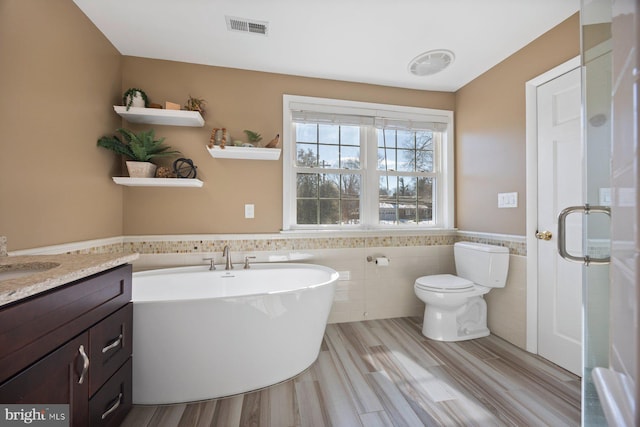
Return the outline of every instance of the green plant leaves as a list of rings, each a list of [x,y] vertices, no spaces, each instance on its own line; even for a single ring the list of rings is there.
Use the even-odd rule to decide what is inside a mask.
[[[131,158],[132,156],[131,150],[128,144],[123,143],[117,136],[110,137],[101,137],[98,141],[98,146],[111,150],[117,153]]]
[[[261,141],[262,140],[262,136],[258,133],[250,130],[244,130],[244,133],[247,135],[249,142],[256,143]]]
[[[109,137],[103,137],[98,140],[98,145],[130,158],[135,161],[141,161],[145,162],[157,157],[173,156],[181,153],[176,150],[168,151],[171,146],[163,145],[165,138],[155,139],[155,134],[153,129],[146,131],[142,131],[137,134],[128,129],[120,128],[116,130],[122,135],[124,141],[121,141],[117,136]]]

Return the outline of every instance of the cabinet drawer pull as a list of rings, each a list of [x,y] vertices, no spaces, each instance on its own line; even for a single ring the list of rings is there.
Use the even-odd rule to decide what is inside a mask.
[[[87,374],[89,367],[90,362],[83,345],[80,345],[79,350],[78,348],[79,353],[83,360],[83,368],[78,381],[78,384],[83,384],[86,373]]]
[[[116,399],[109,409],[102,414],[101,419],[103,420],[116,410],[120,405],[122,401],[123,394],[119,393],[118,397]]]
[[[114,348],[119,347],[123,339],[123,334],[120,334],[114,341],[103,348],[102,351],[103,354]]]

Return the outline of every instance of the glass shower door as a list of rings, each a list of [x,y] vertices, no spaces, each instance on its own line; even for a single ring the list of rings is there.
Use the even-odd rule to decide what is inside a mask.
[[[581,0],[581,45],[583,92],[584,172],[584,200],[587,206],[609,207],[611,203],[611,118],[612,63],[611,24],[611,0]],[[594,384],[592,374],[593,368],[609,366],[609,264],[590,264],[583,266],[583,396],[582,402],[583,426],[604,426],[606,422]],[[610,252],[610,217],[601,213],[583,215],[583,253],[591,258],[608,259]]]

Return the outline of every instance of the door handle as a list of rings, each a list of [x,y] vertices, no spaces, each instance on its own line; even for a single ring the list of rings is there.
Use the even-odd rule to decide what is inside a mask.
[[[540,232],[538,230],[535,234],[535,237],[540,240],[544,240],[547,241],[551,240],[552,236],[552,234],[551,232],[547,230],[548,231],[544,231]]]
[[[566,249],[566,220],[567,216],[573,213],[580,212],[586,215],[593,213],[603,213],[611,217],[609,206],[590,206],[588,203],[583,206],[573,206],[563,209],[558,216],[558,248],[559,254],[562,258],[572,262],[582,263],[587,266],[591,264],[608,264],[610,261],[610,257],[598,258],[592,258],[588,255],[582,256],[576,256],[568,253]]]

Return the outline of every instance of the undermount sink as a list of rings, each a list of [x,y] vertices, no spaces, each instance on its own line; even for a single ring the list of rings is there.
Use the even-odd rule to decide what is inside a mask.
[[[4,265],[0,265],[0,281],[2,281],[25,277],[34,274],[43,272],[59,266],[60,264],[52,262],[31,262],[27,263],[20,263]]]

